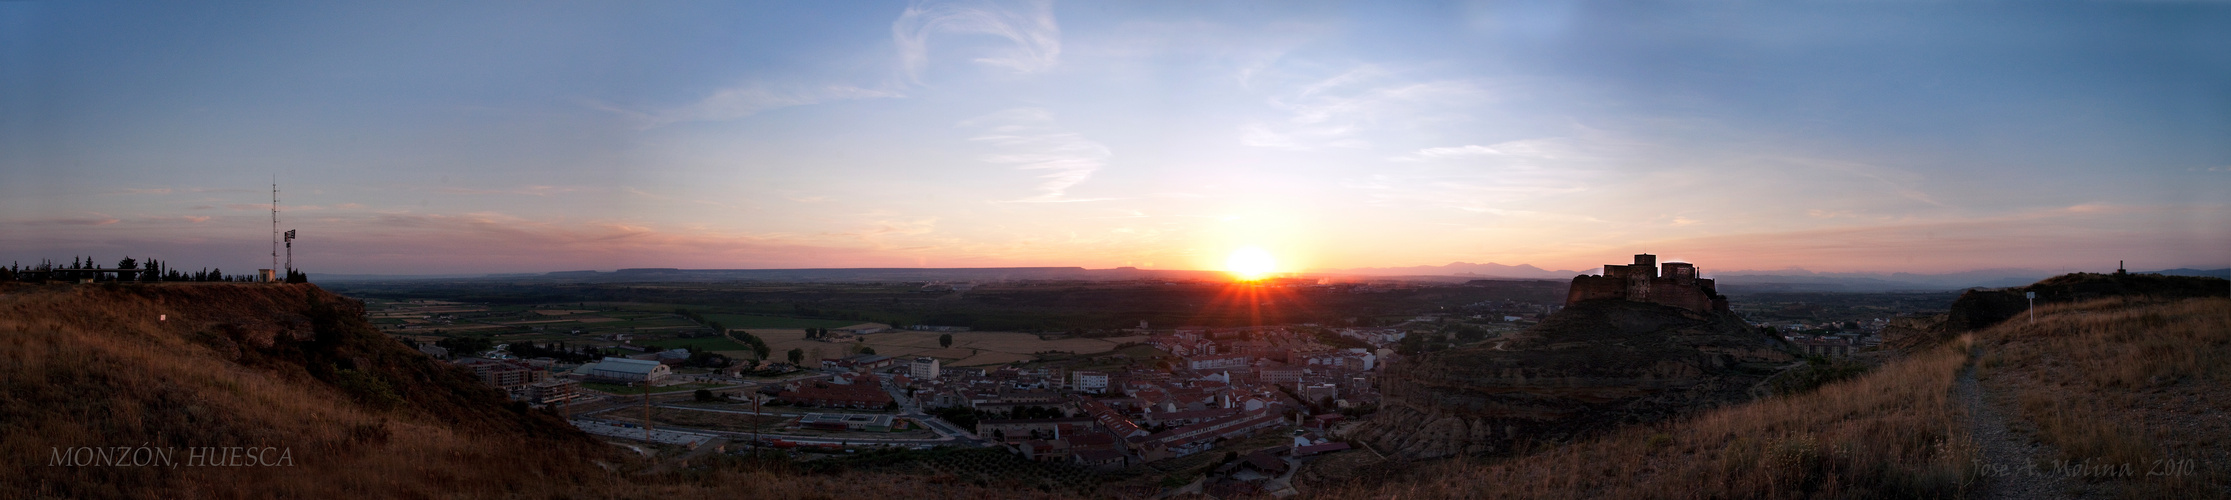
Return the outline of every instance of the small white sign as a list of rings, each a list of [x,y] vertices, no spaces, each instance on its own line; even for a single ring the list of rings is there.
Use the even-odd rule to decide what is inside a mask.
[[[2034,299],[2035,297],[2035,292],[2025,292],[2026,298]]]

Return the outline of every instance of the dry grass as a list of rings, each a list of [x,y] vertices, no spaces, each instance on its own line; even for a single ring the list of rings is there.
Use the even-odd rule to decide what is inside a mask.
[[[779,466],[722,463],[655,475],[633,474],[647,466],[543,413],[514,410],[495,391],[479,387],[468,373],[430,360],[373,331],[350,302],[309,285],[186,284],[99,286],[0,284],[0,458],[0,498],[653,498],[717,496],[756,498],[918,497],[933,486],[932,499],[1008,496],[973,484],[935,485],[934,478],[864,474],[817,476],[795,474]],[[171,450],[178,467],[48,466],[56,448],[144,446]],[[285,447],[292,467],[186,467],[186,447]],[[399,402],[366,397],[364,388],[344,389],[347,380],[375,380]]]
[[[406,497],[504,493],[517,478],[579,473],[582,457],[601,458],[604,450],[593,442],[567,435],[562,423],[508,411],[492,390],[445,393],[465,376],[434,364],[388,366],[391,357],[409,353],[355,321],[352,325],[321,324],[308,304],[313,297],[337,304],[340,299],[310,286],[179,285],[10,287],[0,303],[0,390],[8,404],[0,406],[1,489],[29,496],[98,497],[164,496],[178,498],[225,498],[295,496],[372,491]],[[54,448],[144,446],[173,449],[178,467],[48,467]],[[189,467],[187,447],[267,446],[285,448],[295,467]],[[345,373],[380,384],[410,406],[391,408],[319,380]]]
[[[2089,483],[2124,498],[2218,498],[2231,496],[2231,452],[2231,422],[2221,413],[2231,406],[2231,396],[2223,390],[2231,379],[2231,301],[2216,298],[2166,301],[2138,298],[2114,298],[2040,308],[2036,323],[2019,318],[1981,333],[1980,342],[1993,353],[1984,365],[1984,387],[1990,392],[2012,395],[2025,429],[2061,452],[2041,468],[2053,472],[2067,471],[2070,464]]]
[[[1799,498],[1822,497],[1883,498],[1950,498],[1966,493],[1976,478],[1974,449],[1961,422],[1963,410],[1949,396],[1955,378],[1967,360],[1966,340],[1886,365],[1859,378],[1827,385],[1812,393],[1769,399],[1662,425],[1628,428],[1603,437],[1535,453],[1490,462],[1454,461],[1431,465],[1407,479],[1383,485],[1358,485],[1323,495],[1332,498]]]
[[[2021,423],[2062,451],[2061,462],[2042,465],[2048,473],[2068,473],[2076,463],[2095,494],[2124,498],[2224,498],[2231,493],[2231,420],[2221,412],[2231,404],[2224,382],[2231,379],[2231,301],[2220,299],[2160,300],[2117,298],[2040,308],[2036,323],[2017,319],[1808,394],[1771,399],[1658,426],[1631,428],[1600,438],[1508,459],[1441,462],[1386,484],[1357,484],[1322,495],[1335,498],[1944,498],[1975,493],[1978,452],[1966,432],[1968,415],[1949,394],[1972,346],[1981,346],[1985,392],[2005,395],[2018,406]],[[2131,470],[2132,476],[2102,475],[2102,471]]]

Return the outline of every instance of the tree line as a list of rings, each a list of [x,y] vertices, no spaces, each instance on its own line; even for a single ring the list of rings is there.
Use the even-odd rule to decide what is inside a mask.
[[[742,342],[753,351],[759,359],[767,359],[771,354],[771,349],[763,340],[743,330],[736,330],[732,337]],[[717,334],[725,335],[730,333],[729,329],[724,325],[716,321],[708,321],[700,314],[685,308],[677,308],[674,313],[709,327]]]
[[[56,261],[43,259],[36,264],[24,265],[19,262],[11,262],[7,267],[0,267],[0,282],[18,282],[41,283],[52,281],[73,282],[84,280],[100,282],[258,282],[258,276],[251,274],[239,275],[226,273],[220,269],[210,268],[189,271],[174,267],[168,262],[150,258],[143,261],[128,256],[120,260],[112,267],[105,267],[91,256],[75,257],[66,267]],[[289,283],[307,283],[306,274],[297,269],[286,269],[285,281]]]

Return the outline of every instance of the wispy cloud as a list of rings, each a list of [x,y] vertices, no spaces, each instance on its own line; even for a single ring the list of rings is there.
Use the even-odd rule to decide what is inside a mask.
[[[564,186],[531,185],[505,189],[481,189],[450,187],[437,188],[436,191],[445,194],[468,195],[484,195],[499,194],[537,196],[548,196],[554,194],[563,194],[581,191],[583,188]]]
[[[1062,131],[1056,122],[1051,111],[1041,108],[1017,108],[962,122],[963,127],[984,127],[987,134],[970,139],[994,146],[1000,152],[984,157],[987,162],[1013,165],[1022,170],[1045,170],[1037,195],[1013,201],[1028,202],[1057,202],[1096,201],[1066,198],[1067,190],[1083,182],[1106,164],[1112,153],[1106,146],[1073,132]]]
[[[1023,74],[1041,71],[1057,65],[1062,50],[1061,33],[1049,0],[1026,0],[1009,6],[989,1],[933,1],[918,1],[908,7],[892,25],[892,36],[900,58],[901,70],[908,81],[919,83],[921,74],[928,63],[930,38],[939,34],[985,35],[1000,37],[1012,42],[1012,47],[997,54],[974,59],[976,63],[1007,68]]]
[[[1375,203],[1442,207],[1476,214],[1588,220],[1587,216],[1544,213],[1541,205],[1526,202],[1587,191],[1601,182],[1609,147],[1594,140],[1560,137],[1552,137],[1501,142],[1488,145],[1470,145],[1426,148],[1387,159],[1395,163],[1367,178],[1347,180],[1346,185],[1368,194]]]
[[[1925,182],[1924,177],[1914,172],[1866,163],[1851,161],[1798,157],[1775,157],[1768,160],[1783,163],[1814,167],[1819,169],[1838,172],[1870,180],[1887,189],[1896,196],[1938,207],[1949,207],[1920,188]]]
[[[1268,104],[1286,114],[1283,119],[1251,121],[1240,126],[1240,142],[1246,146],[1300,150],[1367,147],[1372,143],[1361,133],[1396,123],[1407,125],[1436,119],[1435,115],[1447,114],[1451,108],[1465,106],[1486,100],[1489,92],[1472,82],[1460,80],[1408,81],[1372,65],[1363,65],[1333,76],[1294,83],[1288,92],[1268,98]]]
[[[582,104],[588,107],[624,116],[638,127],[646,129],[679,123],[737,120],[775,109],[841,101],[904,97],[903,93],[893,90],[874,89],[844,84],[814,85],[780,85],[752,82],[721,89],[695,103],[662,110],[644,111],[594,100],[582,100]]]
[[[1504,142],[1486,146],[1476,145],[1424,148],[1410,154],[1388,158],[1393,161],[1461,160],[1467,159],[1504,158],[1544,160],[1563,160],[1578,159],[1586,156],[1580,150],[1580,146],[1570,139],[1560,138],[1545,138]]]
[[[272,205],[266,204],[227,204],[222,207],[232,210],[241,211],[268,211],[272,209]],[[298,211],[305,211],[324,210],[325,207],[314,205],[306,205],[288,206],[282,205],[278,207],[281,212]]]
[[[622,191],[627,193],[649,198],[663,200],[673,200],[674,198],[670,196],[661,195],[648,192],[632,187],[623,187]]]
[[[20,224],[31,226],[99,226],[115,224],[121,221],[117,218],[103,215],[91,217],[68,217],[33,219],[19,221]]]
[[[721,90],[694,104],[662,112],[652,118],[653,125],[698,121],[720,121],[738,119],[775,109],[839,101],[904,97],[900,92],[866,88],[850,85],[829,85],[805,87],[782,88],[760,84],[751,84]]]

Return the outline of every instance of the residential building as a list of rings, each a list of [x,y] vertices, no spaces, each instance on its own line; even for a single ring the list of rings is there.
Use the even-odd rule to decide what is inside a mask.
[[[1295,366],[1263,368],[1260,378],[1263,383],[1276,385],[1293,386],[1299,383],[1305,372],[1304,368]]]
[[[579,398],[581,395],[578,390],[579,382],[569,379],[548,379],[528,384],[526,389],[527,401],[539,404],[555,404]]]
[[[916,357],[910,365],[910,374],[913,379],[918,380],[932,380],[937,379],[940,375],[940,361],[934,358],[928,357]]]
[[[500,360],[480,358],[467,358],[453,362],[457,365],[468,368],[485,384],[504,391],[513,399],[527,399],[527,385],[548,379],[549,372],[517,360]]]
[[[1025,459],[1046,462],[1061,462],[1068,461],[1072,451],[1070,444],[1067,440],[1060,439],[1042,440],[1027,440],[1018,447],[1021,454]]]
[[[1095,371],[1077,371],[1072,373],[1071,389],[1077,392],[1092,394],[1102,394],[1107,392],[1110,378],[1107,373]]]
[[[1229,370],[1244,369],[1248,367],[1251,360],[1250,356],[1232,354],[1228,355],[1197,356],[1188,360],[1188,368],[1198,371],[1209,370]]]
[[[1080,450],[1071,455],[1072,460],[1075,464],[1103,471],[1111,471],[1121,469],[1129,465],[1128,455],[1120,451],[1110,450]]]

